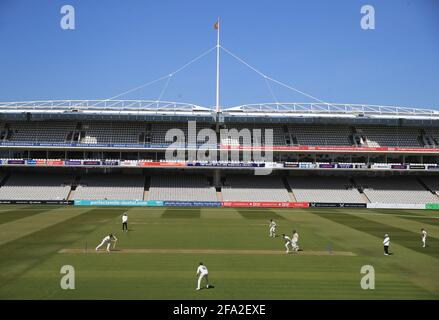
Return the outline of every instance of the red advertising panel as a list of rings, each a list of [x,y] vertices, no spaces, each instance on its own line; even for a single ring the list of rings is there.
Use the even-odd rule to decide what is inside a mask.
[[[182,162],[139,162],[139,166],[144,167],[150,167],[148,166],[155,167],[179,167],[186,166],[186,164]]]
[[[223,201],[222,206],[227,207],[256,207],[261,208],[265,207],[270,208],[307,208],[309,207],[309,203],[305,202],[224,202]]]
[[[64,165],[64,161],[62,160],[47,160],[47,165],[50,166],[62,166]]]
[[[309,203],[307,202],[289,202],[288,205],[288,207],[293,208],[307,208],[309,207]]]

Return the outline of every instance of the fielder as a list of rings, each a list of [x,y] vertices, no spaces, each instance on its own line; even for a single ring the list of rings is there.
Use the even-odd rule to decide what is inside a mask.
[[[284,234],[282,234],[282,236],[285,242],[286,253],[288,254],[290,252],[291,240],[289,237]]]
[[[122,215],[122,230],[128,232],[128,216],[126,212]]]
[[[110,247],[112,242],[116,243],[117,239],[113,234],[110,234],[104,238],[101,243],[97,246],[95,250],[98,251],[103,245],[107,244],[107,252],[110,252]]]
[[[299,235],[296,230],[293,230],[293,233],[291,241],[291,246],[293,251],[299,251],[298,240],[299,242]]]
[[[269,237],[276,237],[275,230],[276,232],[276,224],[274,220],[272,219],[271,218],[269,225]]]
[[[200,262],[196,273],[196,276],[198,276],[198,281],[196,290],[200,290],[201,288],[201,282],[203,278],[205,278],[206,284],[206,288],[209,288],[208,275],[208,270],[206,266],[204,266],[202,262]]]
[[[384,255],[388,256],[389,254],[390,238],[388,234],[386,234],[385,233],[383,242],[384,248]]]
[[[425,248],[427,246],[426,243],[427,238],[427,234],[426,230],[422,228],[421,231],[422,247]]]

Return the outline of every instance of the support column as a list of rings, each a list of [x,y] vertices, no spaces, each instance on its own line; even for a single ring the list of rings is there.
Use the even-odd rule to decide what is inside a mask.
[[[220,187],[221,185],[221,174],[220,169],[215,169],[213,173],[213,183],[215,187]]]

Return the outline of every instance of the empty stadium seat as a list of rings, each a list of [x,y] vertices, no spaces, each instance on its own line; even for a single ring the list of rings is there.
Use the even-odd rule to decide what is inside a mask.
[[[35,174],[13,173],[2,187],[0,187],[0,200],[66,200],[70,191],[73,178],[71,175],[59,174]]]
[[[89,144],[131,144],[148,143],[165,145],[172,142],[165,140],[166,133],[172,129],[180,129],[184,134],[185,142],[196,141],[197,135],[201,129],[211,128],[210,124],[196,122],[196,132],[188,131],[188,123],[153,123],[147,124],[140,122],[86,122],[82,123],[61,121],[41,122],[8,122],[0,133],[2,141],[23,142],[71,142]],[[252,144],[268,144],[265,140],[266,129],[273,129],[273,146],[297,145],[314,146],[355,146],[353,136],[360,135],[363,142],[361,146],[376,147],[438,147],[439,139],[439,130],[435,128],[397,127],[391,126],[365,125],[355,126],[355,128],[343,125],[317,125],[313,124],[290,125],[252,124],[228,124],[226,129],[235,129],[239,131],[249,129],[251,134]],[[228,145],[243,145],[242,138],[220,136],[219,144]],[[257,137],[253,130],[261,129],[261,138]],[[427,144],[422,141],[426,139],[432,143]],[[197,141],[198,146],[204,142]]]
[[[209,184],[207,178],[201,175],[161,175],[159,176],[155,175],[151,177],[151,183],[149,191],[149,200],[178,201],[217,201],[216,192],[215,188]]]
[[[239,201],[262,202],[286,202],[290,201],[289,195],[280,177],[272,176],[257,176],[235,175],[226,176],[225,182],[222,187],[222,195],[224,201]]]
[[[296,137],[299,145],[320,146],[352,146],[353,143],[349,140],[349,136],[351,132],[350,128],[346,126],[331,126],[309,125],[298,125],[294,126],[289,126],[289,131],[292,136]]]
[[[394,177],[374,177],[356,178],[355,181],[363,188],[364,192],[371,202],[375,203],[412,204],[439,203],[439,198],[427,190],[413,177],[392,176]]]
[[[144,188],[144,175],[126,174],[125,175],[119,174],[97,174],[95,175],[87,175],[81,178],[77,187],[72,196],[72,199],[79,200],[143,200]]]
[[[339,203],[366,203],[367,201],[360,193],[349,179],[345,177],[323,176],[322,177],[316,176],[299,176],[295,177],[288,177],[288,182],[293,193],[297,201],[302,202],[316,202]]]
[[[439,196],[439,176],[435,175],[436,176],[429,176],[421,177],[422,182],[431,190],[437,195]]]

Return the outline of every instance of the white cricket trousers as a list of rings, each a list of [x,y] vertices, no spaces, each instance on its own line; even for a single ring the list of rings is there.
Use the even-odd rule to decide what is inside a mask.
[[[422,237],[423,247],[426,247],[426,237]]]
[[[298,248],[297,242],[293,242],[295,241],[291,242],[291,246],[294,251],[298,251],[299,247]]]
[[[111,241],[107,242],[106,241],[102,241],[96,248],[96,250],[97,250],[103,246],[103,245],[107,244],[107,251],[110,251]]]
[[[209,285],[208,278],[208,274],[200,274],[198,280],[198,284],[197,289],[198,291],[201,287],[201,282],[204,277],[206,281],[206,287],[210,286]]]
[[[274,237],[275,235],[275,230],[276,228],[275,227],[271,227],[269,230],[269,235],[270,237]]]

